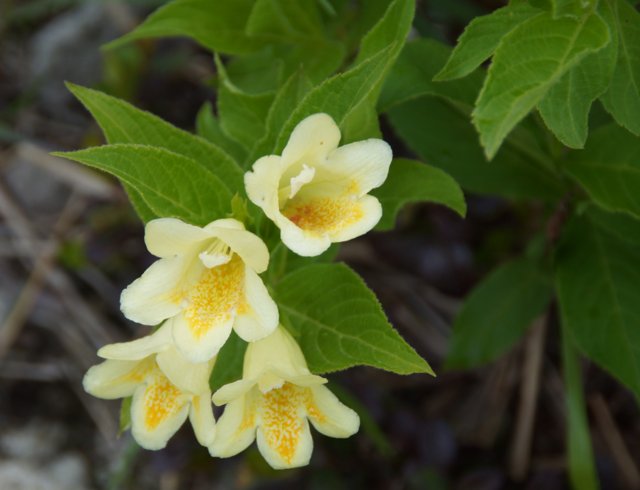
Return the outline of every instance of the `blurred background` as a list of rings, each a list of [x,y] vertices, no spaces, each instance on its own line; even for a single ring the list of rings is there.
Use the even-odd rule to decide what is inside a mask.
[[[119,402],[95,399],[82,392],[81,379],[86,369],[98,361],[94,351],[105,343],[127,340],[147,332],[125,320],[118,308],[119,292],[153,262],[142,241],[143,230],[117,181],[50,155],[50,151],[76,149],[103,143],[98,127],[64,87],[64,80],[100,89],[127,100],[183,128],[192,129],[198,109],[206,101],[214,101],[215,71],[211,57],[192,42],[176,39],[138,42],[112,51],[100,51],[100,45],[127,32],[163,1],[0,0],[0,490],[78,490],[101,489],[161,490],[250,489],[416,489],[493,490],[517,488],[550,490],[568,488],[564,445],[565,407],[554,312],[532,327],[527,337],[499,361],[473,371],[443,371],[452,322],[464,297],[489,270],[521,251],[532,231],[546,227],[536,203],[515,204],[491,198],[468,195],[469,212],[466,221],[440,206],[422,205],[405,210],[395,232],[371,234],[344,246],[339,257],[359,272],[378,295],[394,325],[436,369],[439,378],[424,376],[402,377],[362,367],[332,376],[333,389],[362,415],[362,431],[346,442],[315,436],[316,449],[309,468],[281,472],[271,471],[254,448],[230,460],[213,460],[195,440],[187,423],[164,451],[150,452],[139,449],[127,433],[118,436]],[[586,366],[586,394],[598,468],[605,489],[639,488],[640,427],[637,406],[631,395],[598,368]],[[415,31],[452,44],[469,20],[501,6],[501,1],[462,0],[419,1]],[[396,154],[411,156],[382,122]]]

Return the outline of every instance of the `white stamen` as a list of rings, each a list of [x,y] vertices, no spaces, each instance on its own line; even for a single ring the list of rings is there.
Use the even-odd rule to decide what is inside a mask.
[[[222,241],[216,239],[207,249],[199,254],[199,257],[202,262],[207,268],[211,268],[228,263],[231,259],[233,253],[229,247]]]
[[[281,388],[286,381],[274,373],[267,371],[260,376],[258,383],[259,390],[264,394],[265,394],[272,390]]]
[[[303,168],[300,173],[296,176],[290,179],[290,188],[289,199],[293,198],[304,185],[311,182],[315,175],[315,168],[309,167],[305,164],[303,164]]]
[[[228,263],[231,259],[230,255],[222,254],[212,254],[205,252],[199,253],[199,257],[202,262],[207,268],[211,268]]]

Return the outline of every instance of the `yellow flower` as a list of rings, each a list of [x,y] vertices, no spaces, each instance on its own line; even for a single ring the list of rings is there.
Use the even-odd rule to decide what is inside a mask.
[[[249,342],[265,337],[278,326],[278,310],[258,274],[266,270],[269,258],[268,249],[260,238],[246,230],[239,221],[231,219],[216,220],[204,227],[197,227],[172,218],[163,218],[150,221],[145,227],[145,240],[148,250],[159,259],[146,270],[143,275],[124,290],[121,297],[121,308],[126,317],[139,323],[153,326],[169,318],[174,342],[183,355],[193,362],[203,362],[215,356],[228,338],[233,328],[240,337]]]
[[[132,396],[131,413],[131,428],[134,439],[144,448],[153,450],[163,448],[188,417],[199,443],[207,447],[211,445],[215,435],[215,422],[212,408],[209,380],[214,360],[196,364],[191,363],[181,355],[177,349],[158,342],[168,330],[132,342],[105,346],[99,353],[106,361],[90,368],[84,377],[83,384],[85,391],[99,398],[114,399]],[[148,352],[157,348],[163,349],[157,354]],[[109,359],[111,353],[116,359]]]
[[[302,256],[316,256],[323,252],[334,242],[343,242],[364,234],[376,225],[382,214],[381,205],[376,198],[367,194],[372,189],[380,186],[386,179],[392,158],[392,151],[387,143],[378,139],[370,139],[349,144],[338,148],[341,133],[332,118],[326,114],[320,113],[308,117],[299,123],[293,131],[281,156],[271,155],[262,157],[255,162],[251,172],[245,173],[245,187],[250,200],[263,209],[264,213],[280,228],[282,240],[289,249]]]
[[[212,398],[216,405],[227,405],[217,425],[216,437],[209,449],[212,456],[229,457],[242,451],[256,439],[260,452],[271,466],[277,469],[297,467],[308,464],[314,446],[308,421],[320,432],[331,437],[344,438],[353,435],[359,429],[359,417],[354,411],[343,405],[324,385],[326,379],[310,373],[300,348],[282,326],[268,337],[250,344],[246,350],[242,380],[221,387]]]

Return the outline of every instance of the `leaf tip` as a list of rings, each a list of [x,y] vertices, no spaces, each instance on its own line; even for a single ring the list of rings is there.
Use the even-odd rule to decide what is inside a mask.
[[[447,63],[444,67],[433,76],[432,81],[438,82],[442,82],[451,80],[457,78],[461,78],[450,70]]]

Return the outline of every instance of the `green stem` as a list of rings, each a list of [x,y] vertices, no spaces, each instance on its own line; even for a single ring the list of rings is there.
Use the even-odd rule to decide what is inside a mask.
[[[563,324],[562,334],[564,373],[566,392],[567,424],[567,440],[569,475],[573,488],[577,490],[599,490],[599,485],[595,465],[589,430],[583,391],[582,380],[579,359],[569,333]]]

